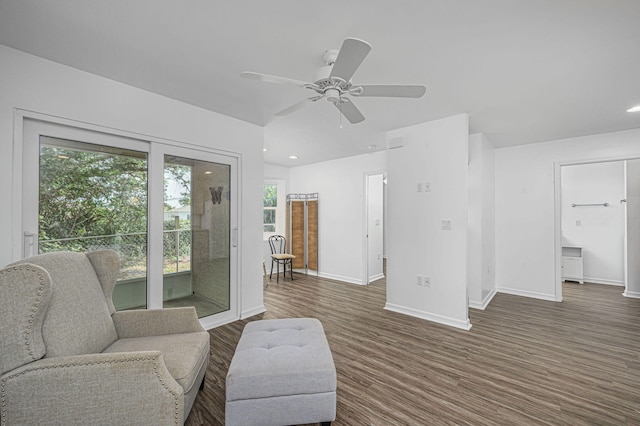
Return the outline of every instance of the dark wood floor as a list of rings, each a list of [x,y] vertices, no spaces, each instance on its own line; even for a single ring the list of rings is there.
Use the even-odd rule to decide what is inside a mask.
[[[322,321],[333,354],[338,376],[337,425],[624,425],[640,425],[640,300],[624,298],[620,287],[565,283],[563,303],[556,303],[498,293],[485,311],[470,310],[472,330],[465,331],[383,310],[386,290],[384,280],[364,287],[295,274],[296,281],[273,282],[265,291],[266,313],[211,330],[212,352],[204,390],[199,394],[186,425],[224,425],[225,376],[238,339],[245,324],[251,320],[293,317],[316,317]]]

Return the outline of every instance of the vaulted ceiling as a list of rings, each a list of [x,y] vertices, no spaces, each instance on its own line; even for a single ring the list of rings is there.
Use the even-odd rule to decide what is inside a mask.
[[[183,1],[167,0],[0,0],[0,44],[265,127],[265,162],[284,165],[297,165],[385,149],[384,131],[468,112],[471,132],[483,132],[496,147],[502,147],[640,127],[640,113],[626,113],[627,109],[640,103],[640,0],[397,0],[388,2],[364,0],[327,0],[320,2],[293,0],[247,0],[243,1],[197,0]],[[423,84],[428,91],[421,99],[359,98],[354,101],[367,119],[356,126],[340,119],[339,111],[327,102],[316,102],[284,118],[273,114],[313,94],[306,89],[243,79],[238,74],[247,70],[311,82],[326,49],[338,49],[347,36],[366,40],[374,47],[352,79],[360,84]],[[295,162],[287,158],[291,153],[301,157]]]

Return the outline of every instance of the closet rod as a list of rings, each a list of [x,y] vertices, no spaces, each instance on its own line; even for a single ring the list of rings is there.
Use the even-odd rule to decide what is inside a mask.
[[[606,203],[590,204],[573,204],[570,206],[574,207],[591,206],[600,206],[607,207],[611,204],[604,202]]]

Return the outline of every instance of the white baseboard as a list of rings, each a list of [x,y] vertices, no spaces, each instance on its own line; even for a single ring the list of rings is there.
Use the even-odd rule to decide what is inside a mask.
[[[624,287],[625,286],[624,281],[612,280],[603,279],[591,277],[584,277],[584,282],[599,284],[609,285],[620,286]]]
[[[369,282],[372,282],[386,277],[385,276],[383,273],[381,273],[370,277],[369,280]]]
[[[224,316],[213,319],[201,319],[200,322],[205,330],[210,330],[233,322],[238,320],[240,318],[223,315]]]
[[[322,278],[325,278],[350,283],[352,284],[363,285],[362,281],[363,280],[350,277],[348,277],[332,274],[322,272],[318,272],[318,276]]]
[[[508,288],[504,287],[499,287],[496,289],[498,293],[503,293],[520,296],[533,298],[550,301],[556,301],[555,294],[548,294],[528,291],[524,290]]]
[[[397,305],[388,303],[386,303],[384,309],[395,312],[419,318],[465,330],[469,330],[471,328],[471,324],[469,320],[464,321],[427,312]]]
[[[623,292],[623,296],[631,298],[636,298],[640,299],[640,292],[631,292],[626,290]]]
[[[475,301],[469,300],[469,308],[484,310],[485,310],[497,292],[496,288],[494,287],[485,297],[481,302],[477,302]]]
[[[244,319],[267,311],[264,305],[260,305],[253,308],[248,309],[243,311],[240,316],[240,319]]]

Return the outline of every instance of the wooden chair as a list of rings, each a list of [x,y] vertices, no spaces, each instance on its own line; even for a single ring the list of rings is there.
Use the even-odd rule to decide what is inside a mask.
[[[272,262],[271,266],[270,279],[272,278],[272,274],[274,262],[276,263],[277,271],[277,282],[279,282],[279,267],[282,263],[284,270],[284,276],[286,279],[286,266],[290,265],[290,272],[291,280],[293,280],[292,269],[292,260],[297,256],[286,253],[286,238],[281,235],[269,236],[269,243],[271,251],[271,256]]]

